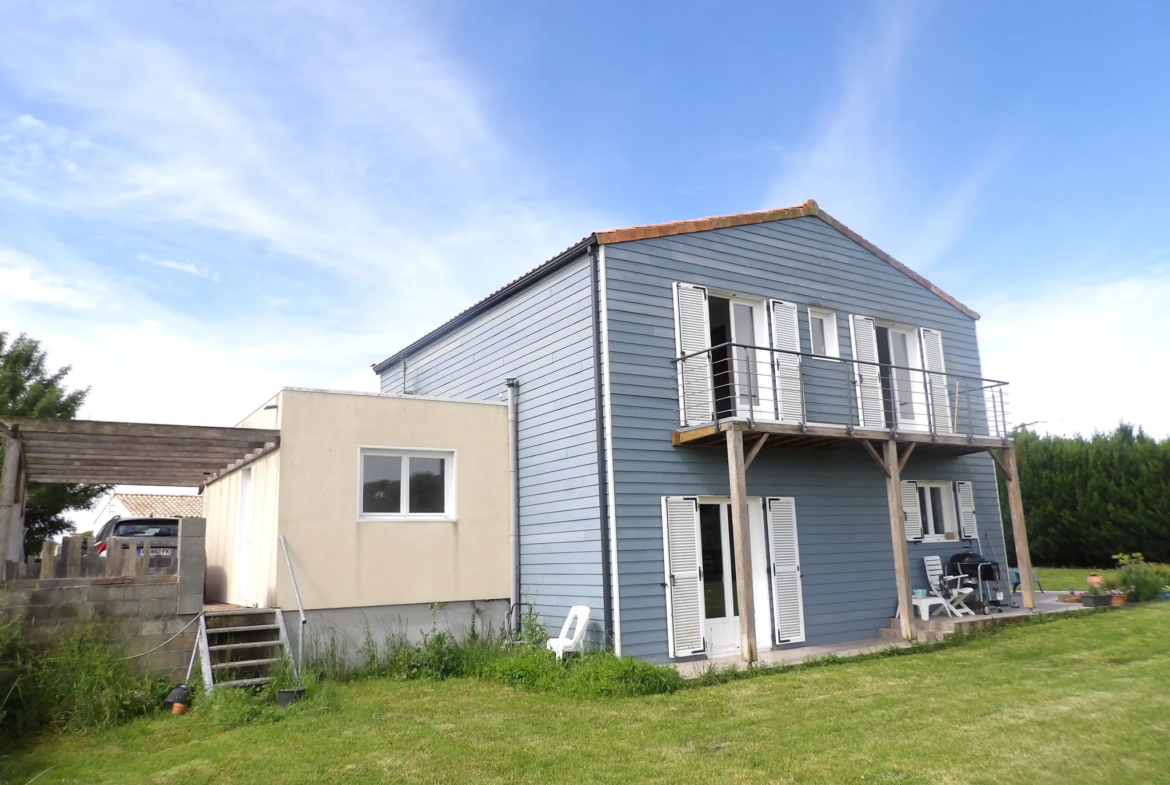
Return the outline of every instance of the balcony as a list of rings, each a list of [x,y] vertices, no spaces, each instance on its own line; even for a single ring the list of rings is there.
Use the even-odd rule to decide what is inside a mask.
[[[939,455],[962,455],[1008,446],[1010,439],[1007,382],[889,363],[827,357],[800,352],[734,343],[725,343],[673,359],[678,379],[680,412],[679,426],[672,434],[672,443],[679,446],[722,443],[730,429],[768,434],[769,446],[812,449],[845,449],[852,443],[864,448],[875,440],[914,444],[919,451]],[[928,365],[939,368],[941,362],[925,358]]]

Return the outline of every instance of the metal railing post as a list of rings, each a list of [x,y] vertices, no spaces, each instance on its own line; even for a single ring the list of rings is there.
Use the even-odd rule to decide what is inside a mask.
[[[298,608],[300,627],[298,638],[298,649],[297,674],[299,679],[299,671],[303,664],[303,647],[307,626],[307,622],[297,582],[290,558],[285,538],[282,533],[279,537]]]

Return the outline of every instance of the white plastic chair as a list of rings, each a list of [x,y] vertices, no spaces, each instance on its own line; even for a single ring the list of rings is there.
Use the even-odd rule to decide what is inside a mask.
[[[962,576],[945,576],[940,556],[925,556],[924,561],[929,587],[932,594],[939,598],[948,614],[953,616],[974,615],[974,611],[965,605],[966,600],[974,591],[973,587],[963,585],[964,580]]]
[[[571,608],[562,628],[559,637],[549,639],[547,643],[547,649],[554,651],[558,660],[562,659],[565,651],[582,651],[584,647],[584,641],[591,610],[589,606],[579,605]],[[576,627],[572,629],[575,621]]]

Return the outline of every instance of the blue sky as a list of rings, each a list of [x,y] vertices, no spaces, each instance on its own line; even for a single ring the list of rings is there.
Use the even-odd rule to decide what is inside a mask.
[[[1168,436],[1170,257],[1167,210],[1170,200],[1170,6],[1160,3],[1008,3],[626,4],[446,3],[46,3],[0,0],[0,304],[0,329],[41,337],[55,363],[73,365],[73,384],[93,386],[87,417],[231,424],[282,385],[375,389],[369,365],[592,230],[795,204],[808,198],[978,311],[986,375],[1012,381],[1015,419],[1068,433],[1110,427],[1122,418]]]

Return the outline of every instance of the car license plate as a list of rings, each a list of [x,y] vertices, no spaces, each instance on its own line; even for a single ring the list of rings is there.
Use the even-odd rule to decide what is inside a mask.
[[[150,547],[150,556],[174,556],[174,548]]]

